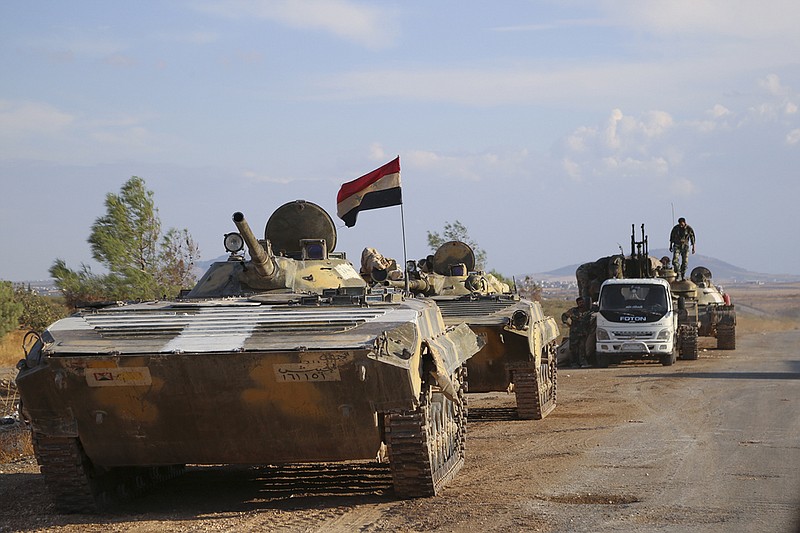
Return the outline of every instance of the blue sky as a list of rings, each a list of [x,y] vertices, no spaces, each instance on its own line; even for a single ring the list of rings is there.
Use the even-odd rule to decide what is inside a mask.
[[[334,215],[338,187],[400,155],[408,258],[427,255],[426,231],[440,231],[446,222],[461,221],[488,254],[489,267],[508,275],[542,272],[616,253],[619,243],[628,251],[631,224],[646,224],[652,248],[665,248],[674,217],[685,216],[698,235],[698,252],[756,272],[800,274],[797,206],[800,184],[800,4],[793,1],[505,1],[240,1],[210,0],[159,2],[45,1],[0,3],[0,248],[0,280],[43,280],[56,257],[75,268],[92,260],[87,240],[92,222],[105,212],[103,200],[134,174],[146,179],[165,227],[188,228],[206,260],[223,255],[222,235],[234,229],[230,214],[241,210],[259,235],[273,209],[296,198],[316,202]],[[362,213],[354,229],[338,221],[338,248],[357,261],[365,245],[402,260],[401,210],[397,207]]]

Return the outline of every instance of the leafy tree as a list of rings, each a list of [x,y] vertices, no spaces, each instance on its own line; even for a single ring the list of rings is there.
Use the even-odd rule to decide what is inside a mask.
[[[517,281],[517,288],[520,295],[531,300],[540,301],[542,300],[542,287],[536,283],[534,279],[526,275],[523,279]]]
[[[8,281],[0,281],[0,338],[17,328],[19,324],[19,318],[22,314],[23,310],[22,304],[14,300],[14,291],[12,283]]]
[[[164,236],[160,245],[160,260],[162,268],[158,272],[157,280],[160,285],[168,288],[168,293],[177,295],[181,290],[194,284],[196,280],[193,271],[194,262],[199,256],[199,251],[197,246],[186,229],[178,230],[171,227]]]
[[[499,280],[499,281],[508,285],[513,292],[515,285],[514,279],[507,277],[496,270],[492,269],[489,273]]]
[[[484,270],[487,262],[487,255],[485,251],[469,237],[467,228],[457,219],[454,223],[446,222],[442,233],[428,231],[427,234],[428,245],[434,253],[443,243],[451,241],[460,241],[470,246],[475,254],[475,270]]]
[[[17,286],[14,290],[14,299],[23,306],[23,311],[19,319],[19,325],[24,328],[41,332],[58,319],[62,318],[68,314],[68,309],[53,298],[40,295],[28,288]]]
[[[180,230],[170,229],[162,236],[160,218],[154,204],[152,191],[147,190],[143,179],[133,175],[122,187],[119,194],[108,193],[105,200],[106,214],[94,221],[89,238],[93,258],[108,270],[108,274],[96,275],[84,264],[76,271],[68,268],[63,260],[57,259],[49,271],[58,288],[63,292],[69,305],[75,306],[94,301],[115,300],[142,300],[177,296],[181,288],[187,287],[195,281],[193,266],[200,254],[187,229]]]

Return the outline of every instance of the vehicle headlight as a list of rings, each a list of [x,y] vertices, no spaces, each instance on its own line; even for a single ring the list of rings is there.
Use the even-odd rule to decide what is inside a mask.
[[[606,340],[610,340],[609,334],[606,330],[601,328],[597,328],[596,331],[596,339],[602,341]]]
[[[226,250],[230,253],[236,253],[242,250],[244,246],[244,241],[242,237],[239,233],[233,232],[224,235],[224,245]]]
[[[670,339],[671,333],[669,329],[663,329],[658,333],[657,340],[662,340],[667,341]]]
[[[514,328],[520,330],[526,330],[530,320],[530,315],[526,311],[520,310],[516,310],[513,314],[511,318],[511,323]]]

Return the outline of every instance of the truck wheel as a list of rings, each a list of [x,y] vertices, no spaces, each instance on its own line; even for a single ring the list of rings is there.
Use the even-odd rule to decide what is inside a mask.
[[[607,368],[610,363],[610,357],[608,354],[600,352],[596,352],[595,356],[596,366],[599,368]]]
[[[668,354],[664,354],[660,356],[660,363],[664,366],[672,366],[676,362],[677,358],[677,352],[678,350],[676,344],[673,344],[673,348],[672,352]]]

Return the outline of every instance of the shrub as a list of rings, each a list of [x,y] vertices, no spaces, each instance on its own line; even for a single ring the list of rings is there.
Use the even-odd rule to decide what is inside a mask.
[[[50,297],[40,295],[29,289],[17,286],[14,291],[14,299],[18,302],[23,305],[23,310],[19,319],[19,326],[25,329],[41,332],[54,322],[68,314],[68,308]]]
[[[14,295],[14,290],[11,282],[5,281],[0,281],[0,337],[4,336],[11,331],[17,329],[19,323],[19,319],[23,312],[23,305],[15,300]]]

